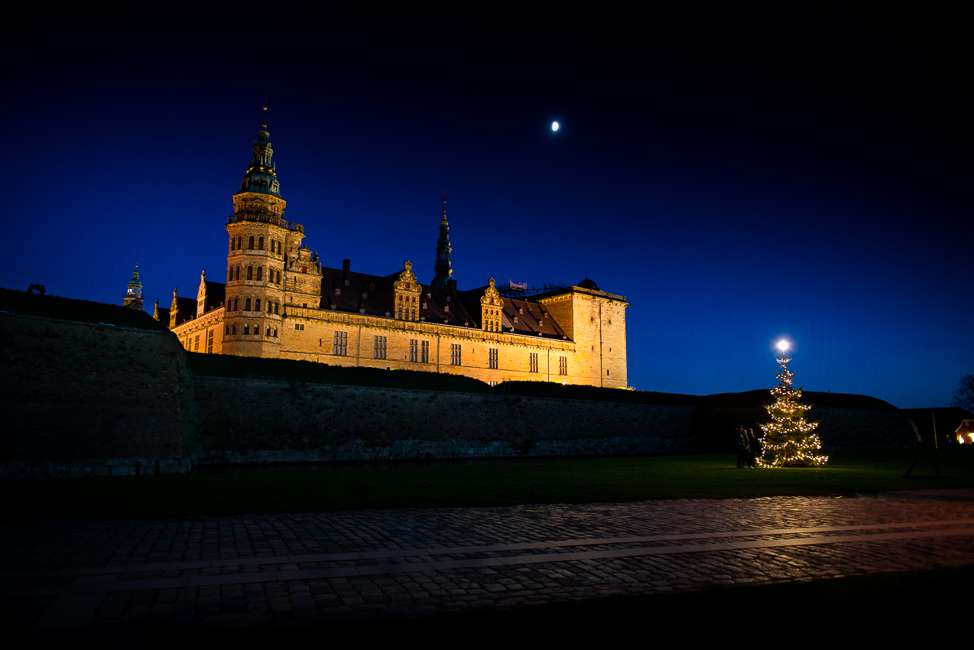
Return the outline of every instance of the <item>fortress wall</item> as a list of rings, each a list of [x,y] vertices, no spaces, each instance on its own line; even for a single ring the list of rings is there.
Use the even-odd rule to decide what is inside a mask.
[[[185,470],[188,465],[186,437],[195,427],[192,379],[183,352],[175,336],[166,331],[58,319],[0,312],[0,414],[0,477],[136,473],[140,465],[148,472],[165,471]]]
[[[910,447],[916,444],[915,434],[909,417],[900,410],[878,410],[858,408],[813,407],[809,412],[809,418],[814,421],[819,421],[818,431],[823,440],[824,450]]]
[[[686,452],[693,418],[692,407],[654,405],[457,392],[289,382],[281,380],[199,377],[195,388],[200,412],[201,462],[249,462],[303,460],[344,460],[439,457],[531,456]]]
[[[733,425],[763,420],[761,407],[733,408],[706,403],[708,398],[673,397],[678,405],[627,400],[573,399],[485,390],[481,392],[392,386],[352,385],[246,376],[246,369],[223,376],[192,372],[176,336],[167,331],[0,312],[0,478],[185,471],[195,462],[214,463],[370,459],[632,454],[733,451]],[[888,408],[814,407],[810,417],[821,421],[820,431],[827,450],[848,448],[899,447],[912,444],[912,429],[904,412]],[[281,369],[297,376],[307,369]]]
[[[893,408],[869,408],[849,406],[816,406],[812,400],[813,407],[807,414],[808,420],[820,422],[816,432],[821,436],[824,451],[829,452],[838,450],[896,448],[910,447],[916,443],[910,419],[903,411]],[[760,406],[740,407],[714,407],[705,405],[699,409],[692,445],[694,451],[713,453],[726,453],[735,451],[736,428],[738,424],[754,428],[760,435],[760,423],[767,421],[767,411]]]

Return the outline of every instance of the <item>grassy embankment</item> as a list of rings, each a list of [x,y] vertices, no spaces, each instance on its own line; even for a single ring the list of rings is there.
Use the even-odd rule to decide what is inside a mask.
[[[836,455],[825,469],[737,470],[732,456],[672,456],[621,458],[500,460],[334,464],[299,467],[200,469],[186,475],[132,478],[98,478],[3,484],[8,518],[59,517],[155,518],[254,513],[320,511],[362,508],[497,506],[532,503],[622,502],[649,499],[753,497],[783,495],[845,495],[920,488],[974,487],[974,449],[954,448],[941,453],[941,477],[935,476],[933,462],[927,457],[908,479],[902,476],[913,458],[913,451],[890,451],[851,455]]]

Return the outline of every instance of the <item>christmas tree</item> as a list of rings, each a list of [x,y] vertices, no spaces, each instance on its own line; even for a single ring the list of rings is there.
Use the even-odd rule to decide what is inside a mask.
[[[802,390],[792,386],[794,374],[788,366],[791,360],[786,354],[790,346],[787,341],[780,341],[778,345],[779,354],[777,361],[782,370],[777,374],[778,385],[770,390],[774,402],[766,406],[771,421],[761,425],[763,436],[761,440],[761,455],[757,460],[760,467],[808,467],[825,465],[829,457],[820,454],[821,440],[815,432],[819,422],[811,422],[805,419],[805,413],[812,406],[801,403]]]

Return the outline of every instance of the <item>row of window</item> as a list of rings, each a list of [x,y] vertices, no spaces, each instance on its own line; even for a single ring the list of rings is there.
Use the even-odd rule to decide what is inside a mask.
[[[425,340],[419,341],[415,339],[411,339],[409,349],[409,358],[410,362],[429,363],[429,341]]]
[[[188,337],[182,341],[184,348],[188,351],[198,352],[200,350],[201,334],[197,334],[192,337]],[[209,329],[206,334],[205,347],[205,352],[209,354],[213,354],[214,340],[214,334],[213,329]]]
[[[250,236],[247,241],[247,250],[265,250],[265,241],[263,236],[256,237]],[[243,243],[241,235],[230,239],[230,251],[243,250]],[[279,240],[269,240],[271,253],[282,254],[283,248]]]
[[[260,298],[255,298],[252,303],[251,298],[247,297],[244,301],[243,311],[250,311],[261,312],[262,302]],[[240,297],[235,297],[227,300],[226,311],[240,311]],[[267,314],[280,314],[280,303],[272,301],[266,301]]]
[[[245,279],[252,281],[263,281],[264,277],[264,266],[247,266],[246,269]],[[267,269],[267,281],[273,284],[281,285],[281,271],[270,268]],[[240,265],[228,267],[228,281],[241,280],[241,271],[242,269]]]
[[[258,336],[260,335],[260,327],[257,323],[252,326],[249,324],[244,324],[242,327],[242,334]],[[265,337],[278,338],[278,332],[277,328],[266,327]],[[230,325],[226,325],[225,334],[230,335],[237,335],[237,328],[235,324]]]
[[[426,340],[409,339],[409,361],[416,363],[429,363],[430,342]],[[338,356],[348,356],[348,333],[344,331],[335,331],[333,336],[332,349],[332,354]],[[388,341],[385,335],[375,335],[373,339],[373,359],[387,359],[388,349]],[[450,344],[450,364],[456,366],[462,366],[462,344]],[[493,369],[499,369],[499,350],[495,348],[488,348],[488,368]],[[529,353],[529,373],[539,373],[538,353]],[[567,357],[562,355],[559,359],[559,375],[567,375]],[[295,323],[295,331],[304,331],[305,325],[301,323]]]

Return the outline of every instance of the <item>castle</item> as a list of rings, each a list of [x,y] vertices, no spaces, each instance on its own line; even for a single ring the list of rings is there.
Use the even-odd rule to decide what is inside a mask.
[[[540,381],[628,388],[625,319],[628,303],[624,297],[603,291],[589,278],[570,286],[536,292],[500,290],[492,277],[485,286],[460,291],[454,278],[445,197],[442,204],[433,279],[425,284],[418,279],[409,260],[390,275],[373,275],[352,270],[348,258],[337,268],[328,267],[304,243],[304,226],[285,220],[285,207],[276,170],[265,111],[240,188],[232,197],[233,211],[226,221],[228,244],[226,283],[216,282],[201,274],[196,298],[178,296],[174,288],[169,309],[155,305],[153,316],[170,327],[186,350],[194,352],[305,360],[330,364],[462,374],[493,384],[509,380]],[[136,296],[137,269],[126,295],[126,304],[141,307],[141,283]]]

